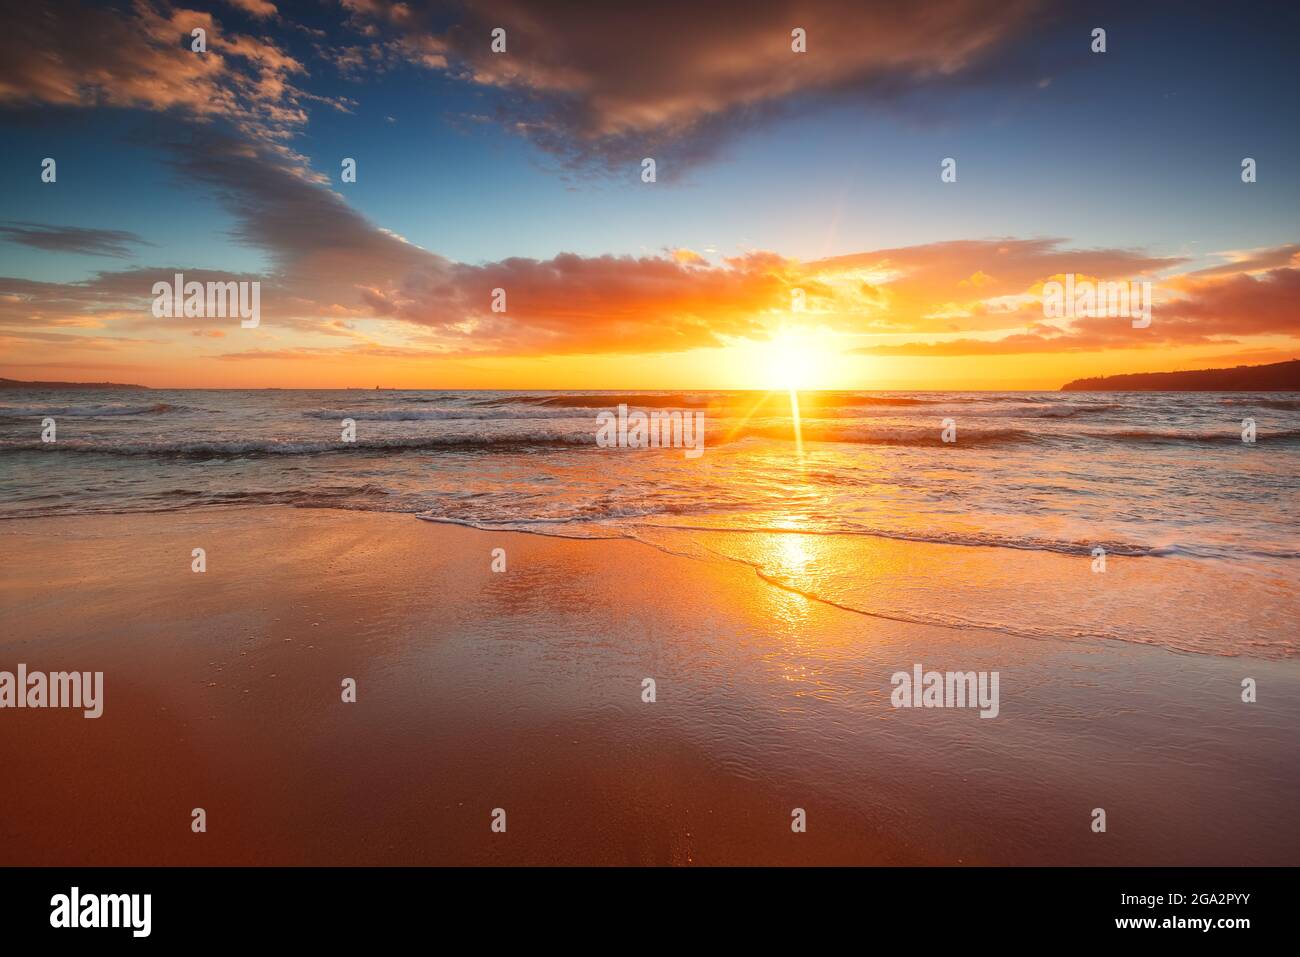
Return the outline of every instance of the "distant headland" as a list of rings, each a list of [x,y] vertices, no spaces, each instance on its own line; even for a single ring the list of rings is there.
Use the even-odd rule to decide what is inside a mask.
[[[1124,374],[1074,380],[1061,387],[1063,391],[1300,391],[1300,358],[1264,365],[1192,371]]]
[[[88,389],[146,390],[150,387],[140,385],[105,382],[92,383],[80,382],[52,381],[26,381],[0,378],[0,389],[62,390]]]

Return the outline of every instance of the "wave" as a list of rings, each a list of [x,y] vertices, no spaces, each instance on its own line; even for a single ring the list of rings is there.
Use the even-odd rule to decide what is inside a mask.
[[[454,434],[367,439],[354,442],[257,439],[226,441],[182,440],[178,441],[126,442],[107,437],[94,440],[66,439],[48,444],[35,439],[0,439],[0,453],[30,452],[73,453],[201,459],[367,453],[374,454],[428,451],[512,453],[539,450],[598,450],[595,428],[588,432],[520,432],[488,435]],[[1219,445],[1227,447],[1242,443],[1238,431],[1194,432],[1131,429],[1127,430],[1060,432],[1018,428],[958,429],[955,442],[943,442],[940,428],[879,428],[830,424],[835,420],[805,421],[799,434],[803,442],[889,447],[956,450],[1002,446],[1025,447],[1082,440],[1098,443]],[[797,439],[791,422],[772,424],[749,423],[730,430],[723,428],[705,432],[705,451],[749,440],[765,440],[792,443]],[[1300,439],[1300,429],[1258,432],[1257,443],[1286,442]],[[674,448],[625,450],[646,453],[680,451]],[[335,418],[333,411],[320,417]]]
[[[14,406],[0,407],[0,418],[19,419],[48,416],[57,417],[96,417],[163,414],[178,411],[184,411],[184,407],[163,402],[146,405],[98,405],[54,407],[44,406]]]
[[[958,429],[955,442],[944,443],[939,427],[924,429],[888,429],[824,426],[814,422],[804,422],[800,431],[801,441],[903,447],[938,447],[957,449],[964,447],[1039,443],[1049,436],[1029,430],[1011,428],[1003,429],[965,430]],[[771,426],[746,426],[727,435],[724,439],[737,441],[747,438],[760,438],[796,441],[792,424]],[[716,440],[706,437],[706,446]]]
[[[506,421],[510,419],[559,419],[580,417],[594,421],[594,417],[580,414],[577,410],[566,412],[561,410],[541,408],[522,408],[513,410],[511,414],[491,416],[481,411],[461,409],[399,409],[388,408],[352,410],[326,409],[305,411],[300,414],[306,418],[340,421],[346,417],[358,421],[390,421],[394,422],[447,421]]]
[[[320,442],[257,440],[218,442],[191,442],[115,443],[66,440],[50,443],[27,441],[0,441],[0,452],[33,452],[95,454],[111,456],[137,456],[185,459],[204,459],[370,453],[421,451],[525,451],[538,448],[596,448],[594,436],[581,438],[550,435],[515,435],[494,437],[456,436],[426,436],[414,438],[347,442],[336,441]]]
[[[512,404],[491,410],[481,405],[474,408],[388,408],[319,409],[303,411],[301,416],[313,419],[398,422],[475,421],[492,422],[516,419],[573,419],[593,421],[592,412],[614,408],[605,402],[586,405],[556,405]],[[935,414],[925,408],[946,405],[932,400],[881,400],[867,404],[814,406],[801,409],[803,421],[859,419],[872,419],[871,409],[880,407],[915,410],[918,414]],[[791,415],[787,397],[778,396],[757,407],[705,406],[690,406],[680,401],[640,407],[658,410],[708,411],[716,420],[771,419],[788,421]],[[1057,419],[1109,413],[1124,407],[1116,404],[1035,407],[1026,410],[1000,409],[963,413],[971,418],[1024,419],[1047,418]],[[960,412],[959,403],[952,403],[951,411]],[[637,403],[624,403],[635,410]]]
[[[1119,404],[1109,403],[1107,404],[1072,406],[1054,406],[1026,412],[1025,416],[1033,418],[1069,418],[1081,416],[1111,413],[1126,408]],[[1009,417],[1016,416],[1017,412],[1003,413]]]
[[[95,440],[70,439],[47,444],[35,439],[0,440],[0,452],[95,453],[109,455],[202,458],[426,451],[479,451],[508,452],[535,449],[569,450],[598,449],[594,425],[590,431],[561,433],[553,431],[507,433],[491,435],[427,435],[360,440],[355,442],[254,439],[230,441],[188,441],[125,442],[106,437]],[[1001,444],[1033,443],[1045,436],[1022,429],[997,429],[959,432],[955,443],[943,443],[939,429],[881,429],[805,423],[801,433],[803,441],[886,446],[955,448]],[[794,442],[794,428],[786,422],[771,425],[749,424],[730,430],[705,430],[705,448],[723,446],[750,438]],[[677,452],[677,448],[619,450],[635,452]],[[321,417],[335,418],[334,412]]]
[[[519,405],[538,407],[559,407],[581,409],[612,408],[622,404],[630,407],[653,408],[735,408],[747,410],[756,406],[772,405],[789,410],[789,393],[784,391],[746,393],[730,392],[693,393],[593,393],[550,395],[515,395],[485,399],[475,404],[488,407],[505,407]],[[935,404],[943,400],[910,397],[822,392],[801,394],[801,401],[813,407],[835,408],[848,407],[895,406],[899,407]]]
[[[696,394],[568,394],[564,395],[530,395],[498,397],[482,400],[479,405],[491,407],[498,406],[525,405],[537,407],[565,407],[578,409],[611,408],[622,404],[650,408],[690,407],[697,408],[708,404],[708,396],[704,401]]]
[[[1052,431],[1016,428],[962,429],[959,421],[955,442],[944,443],[938,427],[923,429],[883,429],[825,426],[816,421],[805,421],[801,430],[803,442],[823,442],[885,446],[962,448],[1004,445],[1038,445],[1082,439],[1104,442],[1143,444],[1160,443],[1208,444],[1229,446],[1243,443],[1239,431],[1206,432],[1130,429],[1099,431]],[[737,440],[749,437],[794,440],[793,426],[785,425],[746,426],[727,436]],[[1300,438],[1300,429],[1260,430],[1257,434],[1257,442],[1291,441]],[[706,444],[718,444],[714,438],[708,438]]]
[[[1257,399],[1239,398],[1221,399],[1221,405],[1255,407],[1260,407],[1281,410],[1300,410],[1300,399]]]
[[[0,514],[0,521],[57,515],[161,513],[196,509],[263,505],[337,509],[353,511],[396,512],[416,510],[393,505],[392,500],[395,493],[379,485],[367,483],[360,486],[317,486],[299,489],[235,491],[230,492],[202,491],[191,489],[171,489],[144,495],[131,502],[60,504],[31,507],[19,513]]]
[[[1300,559],[1300,552],[1286,549],[1230,549],[1174,544],[1152,545],[1115,540],[1074,541],[969,530],[960,532],[895,529],[851,523],[823,529],[793,528],[755,523],[726,525],[667,523],[634,519],[654,517],[619,508],[606,515],[586,515],[567,518],[493,519],[478,517],[441,515],[431,512],[417,513],[419,519],[493,531],[513,531],[551,537],[578,538],[622,537],[645,541],[636,533],[650,531],[694,533],[793,535],[822,536],[860,536],[926,544],[1009,549],[1091,557],[1094,549],[1101,547],[1108,556],[1139,558],[1204,558],[1238,561],[1243,557],[1292,560]]]
[[[624,515],[593,516],[589,515],[570,518],[504,519],[499,520],[442,515],[427,512],[416,515],[420,519],[494,531],[514,531],[563,537],[593,537],[579,533],[583,526],[602,526],[602,522],[621,522],[601,530],[611,532],[626,525],[624,536],[636,538],[635,530],[652,530],[695,533],[833,536],[861,536],[911,542],[960,546],[1005,548],[1073,555],[1091,555],[1093,548],[1102,547],[1108,555],[1128,557],[1161,557],[1186,553],[1174,545],[1157,547],[1122,541],[1101,541],[1077,542],[971,531],[961,532],[910,530],[906,531],[852,524],[826,529],[794,529],[757,523],[734,525],[698,525],[683,523],[660,523],[649,521],[622,522]],[[1292,553],[1274,557],[1300,557]],[[550,529],[565,529],[562,534]]]
[[[189,441],[123,442],[105,437],[95,440],[66,439],[47,444],[34,439],[0,440],[0,453],[31,452],[171,457],[191,459],[433,451],[525,452],[532,450],[598,450],[595,428],[588,432],[519,432],[489,435],[458,434],[379,438],[351,442],[256,439],[225,441]],[[804,421],[800,434],[802,442],[909,448],[964,449],[1004,446],[1033,446],[1081,439],[1121,443],[1178,443],[1232,445],[1242,442],[1238,432],[1187,432],[1148,430],[1124,430],[1064,433],[1022,428],[960,429],[954,442],[943,442],[940,428],[881,428],[828,424],[834,420]],[[734,429],[705,430],[705,450],[756,439],[793,443],[797,439],[791,423],[746,424]],[[1300,439],[1300,429],[1258,433],[1259,442]],[[624,450],[634,452],[676,452],[677,448]],[[334,411],[320,416],[335,419]]]
[[[1243,444],[1240,431],[1192,432],[1156,430],[1115,430],[1096,432],[1080,432],[1075,434],[1086,438],[1125,443],[1180,443],[1222,445],[1236,445]],[[1283,430],[1261,430],[1257,432],[1256,442],[1295,440],[1300,437],[1300,429]]]

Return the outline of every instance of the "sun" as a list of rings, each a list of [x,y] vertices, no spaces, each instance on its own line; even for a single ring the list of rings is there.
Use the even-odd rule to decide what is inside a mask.
[[[831,355],[823,342],[814,334],[801,330],[782,330],[766,346],[767,367],[765,371],[764,384],[768,389],[784,391],[797,391],[823,388],[831,365]]]

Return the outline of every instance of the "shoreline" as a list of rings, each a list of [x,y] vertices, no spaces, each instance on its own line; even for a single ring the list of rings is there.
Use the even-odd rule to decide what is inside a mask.
[[[197,505],[105,511],[0,516],[0,531],[9,522],[145,516],[218,514],[261,510],[314,511],[410,518],[436,526],[452,527],[492,535],[526,535],[566,542],[633,542],[673,556],[702,561],[731,561],[747,567],[766,584],[848,613],[904,624],[989,632],[1005,638],[1072,642],[1091,641],[1149,645],[1176,654],[1283,661],[1300,660],[1300,645],[1268,641],[1231,650],[1227,647],[1194,647],[1108,634],[1061,634],[1023,630],[1003,622],[978,622],[923,618],[908,612],[890,614],[869,610],[784,580],[744,553],[728,554],[724,548],[679,546],[678,541],[772,538],[840,540],[848,544],[846,549],[825,549],[827,558],[839,558],[857,551],[894,551],[956,555],[970,553],[999,564],[1019,565],[1018,574],[1032,575],[1031,569],[1039,562],[1056,563],[1048,575],[1060,575],[1067,563],[1088,563],[1090,556],[1083,552],[1002,542],[949,541],[870,530],[779,528],[742,528],[702,525],[639,524],[622,529],[610,526],[605,534],[557,531],[561,528],[591,529],[593,525],[536,522],[536,528],[494,527],[488,524],[409,511],[343,507],[320,504],[303,505],[243,503],[209,503]],[[1143,553],[1111,552],[1110,561],[1162,560],[1166,571],[1181,562],[1185,565],[1177,583],[1189,588],[1209,571],[1228,578],[1247,567],[1211,557],[1162,548]],[[1252,609],[1257,621],[1292,617],[1300,612],[1296,598],[1289,595],[1270,606]],[[1206,614],[1221,613],[1220,606],[1211,603],[1199,610]],[[1247,589],[1249,580],[1226,582]],[[1063,593],[1053,593],[1052,600],[1062,602]],[[858,547],[864,542],[872,543],[872,549]],[[1089,600],[1076,593],[1075,601]]]
[[[216,506],[192,511],[33,517],[0,523],[6,639],[0,645],[0,667],[104,671],[104,715],[0,710],[0,758],[11,775],[0,801],[0,864],[1150,864],[1298,864],[1300,841],[1287,823],[1300,789],[1293,731],[1300,722],[1300,661],[1180,653],[1135,643],[1031,639],[871,618],[772,585],[736,562],[688,558],[639,541],[486,531],[394,513],[273,506]],[[1002,673],[1001,715],[891,709],[889,674],[914,665]],[[1243,673],[1259,681],[1259,702],[1242,704],[1237,689]],[[934,546],[893,543],[923,567]],[[1092,834],[1090,811],[1107,808],[1108,834]],[[807,808],[808,833],[790,832],[793,807]],[[192,808],[206,808],[208,833],[190,832]],[[507,834],[490,832],[490,812],[507,809]],[[342,678],[356,678],[357,703],[340,701]],[[191,548],[206,548],[207,572],[191,572]],[[641,701],[643,677],[656,676],[657,701]],[[506,549],[507,571],[492,573],[493,548]]]

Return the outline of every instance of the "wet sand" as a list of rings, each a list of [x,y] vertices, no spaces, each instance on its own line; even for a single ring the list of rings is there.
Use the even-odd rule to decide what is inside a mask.
[[[850,611],[770,583],[739,561],[703,560],[631,540],[573,541],[425,523],[406,515],[268,507],[14,520],[0,523],[0,669],[104,671],[104,716],[88,721],[77,711],[0,709],[0,864],[1300,864],[1300,840],[1290,818],[1300,798],[1300,661],[1187,654],[1121,641],[1058,641],[895,621]],[[973,710],[892,709],[889,676],[919,661],[927,669],[1000,671],[1000,716],[986,721]],[[871,542],[850,538],[809,543],[828,566],[869,568]],[[986,555],[990,579],[998,577],[996,549],[963,549],[967,563]],[[899,542],[924,566],[938,546]],[[1241,703],[1241,678],[1258,680],[1259,702]],[[791,833],[791,809],[807,809],[807,834]],[[1107,833],[1091,832],[1092,808],[1106,808]],[[357,703],[341,701],[342,678],[357,679]],[[194,547],[207,549],[207,573],[190,571]],[[641,702],[642,678],[656,678],[657,702]],[[191,832],[191,809],[207,811],[207,833]],[[506,809],[507,833],[491,832],[492,809]],[[507,571],[493,573],[491,549],[506,549]],[[1039,577],[1061,556],[1042,556]]]

